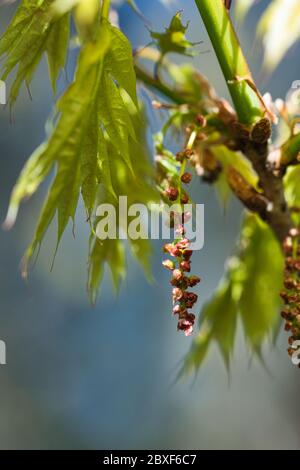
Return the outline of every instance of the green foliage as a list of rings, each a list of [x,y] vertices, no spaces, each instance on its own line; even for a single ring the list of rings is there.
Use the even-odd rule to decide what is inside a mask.
[[[28,263],[41,244],[48,227],[57,215],[57,247],[70,221],[74,224],[78,201],[82,198],[90,230],[88,256],[88,276],[87,287],[91,301],[95,303],[106,267],[110,269],[114,286],[117,290],[126,273],[126,246],[151,280],[151,245],[143,237],[125,242],[117,238],[102,241],[97,238],[97,206],[104,203],[112,204],[118,217],[120,196],[127,196],[128,205],[142,203],[148,205],[159,200],[146,144],[146,128],[136,93],[136,80],[130,43],[120,30],[108,22],[109,0],[23,0],[5,33],[0,39],[0,55],[3,60],[3,80],[15,73],[9,99],[11,107],[16,100],[22,84],[29,86],[36,68],[45,54],[48,60],[50,81],[54,94],[59,73],[65,66],[70,37],[70,25],[75,25],[79,50],[74,79],[57,102],[53,128],[49,137],[29,158],[12,192],[6,223],[8,227],[14,224],[21,202],[34,194],[45,179],[54,172],[54,177],[43,205],[34,236],[25,256],[24,273],[28,273]],[[211,39],[234,103],[236,114],[224,100],[219,99],[209,82],[189,65],[173,65],[164,57],[170,53],[192,56],[194,44],[185,39],[188,25],[182,24],[180,11],[175,15],[164,32],[150,32],[158,50],[146,48],[155,65],[153,78],[145,69],[140,71],[147,84],[164,94],[175,104],[156,103],[157,107],[169,110],[169,119],[155,139],[156,155],[156,181],[158,186],[167,181],[177,186],[181,184],[179,168],[184,168],[163,145],[168,130],[179,132],[181,138],[185,128],[190,162],[207,181],[214,182],[223,200],[228,199],[229,189],[227,178],[230,169],[234,169],[241,179],[259,192],[263,191],[250,161],[240,152],[229,150],[229,141],[222,136],[231,137],[230,126],[237,120],[250,128],[266,112],[222,0],[195,0]],[[283,259],[280,247],[270,228],[253,215],[248,214],[244,220],[241,237],[235,254],[227,263],[225,275],[211,300],[204,306],[200,320],[200,331],[185,362],[183,372],[198,369],[204,360],[213,342],[217,344],[228,369],[234,349],[237,326],[240,321],[251,352],[260,356],[263,342],[278,326],[279,293],[282,283]],[[278,46],[278,27],[283,0],[275,0],[267,11],[261,25],[267,50],[278,50],[269,54],[267,66],[275,66],[286,50],[299,36],[296,22],[298,6],[293,5],[290,32]],[[285,179],[285,191],[289,206],[299,206],[299,167],[288,169]],[[116,227],[126,236],[127,225],[120,218]],[[299,139],[294,135],[292,151],[297,155]],[[166,73],[163,81],[157,72],[161,66]],[[204,162],[205,152],[212,157],[213,162]],[[159,190],[165,198],[165,188],[162,184]],[[246,0],[244,14],[252,1]],[[136,10],[135,2],[128,1]]]
[[[240,317],[247,343],[253,353],[260,355],[263,342],[276,329],[279,319],[278,309],[280,305],[279,293],[283,280],[283,256],[279,245],[269,227],[260,221],[256,216],[248,214],[244,220],[241,238],[235,255],[229,259],[224,277],[211,300],[205,304],[200,317],[200,331],[193,343],[181,373],[191,372],[193,370],[198,370],[206,357],[210,345],[214,342],[218,345],[226,366],[229,367],[231,358],[234,348],[234,344],[237,322]]]
[[[69,38],[70,16],[67,14],[60,18],[54,18],[51,6],[54,0],[42,0],[38,2],[31,0],[21,2],[9,26],[3,35],[0,40],[0,56],[5,58],[3,73],[1,77],[4,81],[17,66],[17,73],[11,88],[9,100],[11,107],[18,97],[20,87],[24,81],[28,88],[36,69],[44,54],[47,54],[49,64],[51,83],[55,91],[56,81],[60,71],[65,65],[66,56]]]
[[[134,174],[128,170],[128,166],[124,160],[119,158],[117,150],[106,134],[107,158],[102,167],[104,172],[109,175],[110,183],[105,182],[104,187],[97,197],[97,205],[108,203],[114,205],[117,216],[117,230],[121,229],[126,235],[127,225],[119,224],[118,216],[119,210],[119,196],[127,195],[128,206],[132,204],[158,202],[158,195],[152,184],[153,178],[153,171],[149,163],[149,157],[145,141],[145,123],[140,117],[134,105],[124,95],[136,134],[137,140],[129,139],[129,153],[135,156]],[[124,243],[119,240],[109,240],[99,241],[93,231],[90,240],[88,290],[92,303],[96,300],[99,289],[99,285],[103,275],[104,263],[108,264],[111,272],[115,288],[119,288],[120,283],[126,272],[126,259],[124,253]],[[128,239],[129,246],[133,256],[143,269],[149,280],[152,280],[150,259],[152,252],[150,242],[146,239],[140,238],[135,240]],[[96,229],[97,217],[94,217],[94,226]],[[102,264],[98,263],[102,258]]]
[[[196,43],[192,43],[186,39],[186,32],[189,24],[183,25],[181,18],[181,12],[177,12],[172,19],[169,26],[164,30],[166,31],[162,33],[150,31],[151,36],[154,40],[163,57],[164,56],[169,53],[177,53],[182,55],[186,55],[190,56],[195,54],[192,51],[194,44]]]
[[[50,78],[53,91],[56,92],[56,84],[60,71],[65,66],[69,41],[70,31],[70,18],[68,14],[66,14],[53,23],[47,41],[46,49],[47,53],[48,62],[49,66]]]
[[[86,29],[79,55],[74,80],[57,103],[55,125],[49,139],[35,151],[26,164],[13,190],[6,221],[6,226],[11,226],[15,221],[21,202],[34,194],[48,174],[55,168],[55,176],[43,206],[32,242],[26,252],[24,268],[26,275],[28,262],[41,243],[50,224],[57,213],[57,247],[70,219],[74,221],[80,193],[84,202],[88,220],[92,220],[96,207],[102,201],[98,194],[100,185],[106,197],[117,205],[117,196],[127,194],[130,201],[147,203],[156,197],[153,187],[153,176],[150,171],[144,144],[144,125],[139,114],[131,47],[127,39],[120,30],[102,18],[97,27],[93,24],[88,35]],[[69,12],[63,11],[63,15],[54,15],[52,1],[38,2],[23,2],[1,41],[2,52],[8,56],[4,66],[6,76],[18,62],[22,73],[17,75],[11,98],[11,103],[15,100],[20,83],[33,74],[32,62],[36,66],[43,52],[48,54],[51,81],[54,89],[59,70],[64,64],[69,34]],[[117,239],[102,244],[94,238],[94,230],[91,223],[90,251],[89,258],[90,264],[88,285],[92,300],[95,300],[105,261],[111,266],[114,282],[117,287],[125,272],[124,247]],[[144,241],[137,240],[131,245],[134,255],[149,273],[149,250]],[[14,29],[22,20],[28,24],[22,45],[22,56],[17,46],[11,44],[19,38],[12,37]],[[89,10],[81,18],[81,27],[88,24]],[[34,56],[32,46],[38,35],[40,44]],[[74,3],[78,22],[80,2]],[[55,6],[64,6],[62,2],[55,1]]]
[[[299,208],[300,202],[300,187],[299,183],[300,179],[300,168],[299,166],[295,166],[289,168],[285,177],[285,191],[287,200],[290,206],[298,206]]]

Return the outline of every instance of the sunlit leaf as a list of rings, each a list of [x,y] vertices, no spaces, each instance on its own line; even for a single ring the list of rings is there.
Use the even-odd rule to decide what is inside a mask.
[[[172,19],[169,26],[164,30],[166,31],[162,33],[150,31],[151,36],[155,41],[157,45],[163,56],[168,53],[176,53],[184,55],[193,55],[192,49],[195,44],[190,42],[186,39],[186,32],[189,25],[183,25],[181,18],[181,12],[177,12]]]
[[[245,269],[245,278],[239,305],[246,338],[253,350],[259,351],[263,341],[272,331],[278,325],[279,317],[280,298],[279,295],[283,282],[283,257],[279,243],[269,228],[265,224],[261,223],[255,218],[249,218],[243,228],[244,236],[248,241],[243,254],[242,259]]]
[[[12,21],[0,40],[0,56],[5,58],[3,69],[2,79],[5,80],[14,69],[18,67],[16,75],[11,88],[9,101],[12,106],[17,98],[21,86],[24,81],[28,87],[32,79],[34,73],[44,53],[48,53],[51,77],[51,80],[53,88],[60,69],[64,67],[68,38],[68,25],[69,19],[67,15],[63,20],[59,20],[59,25],[57,25],[51,11],[52,0],[44,0],[39,2],[33,1],[23,1],[18,8]],[[57,45],[56,54],[53,48],[53,35],[56,35]]]
[[[53,24],[50,31],[47,41],[46,49],[49,66],[51,83],[54,93],[56,92],[56,82],[59,75],[60,70],[64,68],[66,61],[70,32],[70,19],[69,15],[64,15]]]
[[[289,168],[285,177],[285,191],[286,197],[290,206],[300,206],[300,169],[299,165]]]
[[[238,152],[234,152],[230,150],[224,146],[217,146],[212,148],[212,152],[220,162],[226,171],[226,168],[229,166],[233,167],[248,183],[256,189],[258,189],[258,176],[254,170],[250,162],[242,153]]]
[[[95,39],[86,41],[81,48],[74,80],[57,103],[57,115],[49,140],[38,149],[29,160],[20,176],[12,195],[6,223],[10,227],[16,218],[19,206],[23,199],[32,195],[50,171],[55,167],[55,176],[42,210],[33,240],[26,253],[26,259],[29,260],[41,242],[51,222],[57,213],[58,220],[57,246],[70,219],[74,221],[79,197],[81,192],[89,220],[93,217],[97,204],[101,202],[98,197],[99,187],[103,188],[105,197],[118,208],[117,196],[128,194],[129,203],[147,202],[154,198],[153,176],[149,170],[150,166],[144,144],[145,129],[142,125],[137,105],[135,76],[133,67],[132,52],[126,37],[106,20],[102,20]],[[91,239],[89,288],[92,299],[94,299],[101,279],[104,264],[109,263],[116,288],[123,276],[124,246],[113,239],[100,262],[101,266],[96,267],[95,263],[103,252],[103,247],[96,239],[92,230]],[[137,240],[132,245],[133,254],[150,276],[150,248],[147,241]],[[51,43],[49,59],[53,87],[62,63],[62,56],[55,56],[55,44]],[[50,28],[55,28],[58,40],[65,46],[68,36],[67,15],[61,17]]]

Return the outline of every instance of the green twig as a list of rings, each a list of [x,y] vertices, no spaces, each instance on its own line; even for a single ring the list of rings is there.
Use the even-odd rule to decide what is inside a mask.
[[[150,74],[143,68],[136,64],[135,63],[135,68],[137,79],[144,83],[146,85],[153,89],[162,94],[173,102],[179,105],[184,104],[188,101],[186,97],[181,95],[160,80],[154,77]]]
[[[104,19],[108,19],[110,8],[110,0],[102,0],[101,18]]]
[[[293,136],[282,145],[281,150],[281,155],[280,164],[282,167],[286,167],[290,164],[300,163],[298,158],[300,153],[300,133],[297,134]]]
[[[206,28],[216,54],[233,101],[240,122],[247,125],[251,125],[263,116],[264,112],[259,93],[256,89],[249,68],[238,39],[230,19],[227,9],[225,8],[223,0],[194,0],[197,6]]]

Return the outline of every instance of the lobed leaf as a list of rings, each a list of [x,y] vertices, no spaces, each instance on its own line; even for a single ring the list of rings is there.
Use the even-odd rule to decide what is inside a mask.
[[[176,53],[184,55],[194,55],[192,51],[193,47],[195,44],[188,41],[185,34],[189,25],[183,25],[181,18],[181,13],[179,10],[173,17],[171,21],[169,26],[164,30],[166,31],[162,33],[150,31],[151,36],[155,41],[158,48],[161,52],[162,56],[166,55],[168,53]]]

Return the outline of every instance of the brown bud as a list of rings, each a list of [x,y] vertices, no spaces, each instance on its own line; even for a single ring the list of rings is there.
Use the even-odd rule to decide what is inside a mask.
[[[268,141],[271,136],[271,124],[269,119],[268,118],[264,118],[260,120],[252,127],[251,134],[250,136],[252,141],[259,143],[264,143]]]
[[[173,279],[179,281],[181,281],[183,278],[183,273],[182,271],[178,269],[174,269],[173,274]]]
[[[165,253],[169,253],[170,255],[174,257],[178,257],[181,256],[181,251],[177,247],[172,244],[165,244],[163,248],[163,250]]]
[[[179,305],[175,305],[173,308],[173,313],[174,315],[179,314],[181,314],[187,311],[185,309],[183,306]]]
[[[200,284],[201,279],[197,276],[190,276],[188,280],[189,286],[192,287],[196,286],[199,282]]]
[[[170,201],[175,201],[177,199],[178,195],[178,189],[173,187],[170,187],[166,189],[165,192],[166,195]]]
[[[189,201],[189,195],[187,193],[183,193],[181,196],[180,202],[182,203],[180,204],[187,204]]]
[[[184,260],[185,261],[181,261],[180,266],[181,269],[186,272],[190,272],[191,268],[191,264],[190,261]]]
[[[187,172],[185,172],[181,177],[181,181],[186,184],[189,184],[191,182],[192,178],[192,174]]]
[[[193,150],[191,149],[185,149],[184,153],[186,158],[188,159],[192,157],[191,156],[193,155]]]
[[[191,256],[192,256],[193,252],[192,250],[186,250],[188,249],[184,250],[183,255],[184,260],[190,260]]]
[[[176,155],[176,160],[182,163],[186,157],[185,154],[185,152],[181,152],[183,151],[179,152]]]
[[[205,127],[207,123],[206,119],[203,115],[199,114],[196,117],[196,121],[199,126],[204,127]]]
[[[297,286],[297,282],[294,280],[290,278],[284,280],[284,285],[286,289],[292,289],[296,287]]]
[[[183,297],[183,292],[180,288],[176,287],[172,290],[173,300],[176,302],[182,299]]]
[[[184,238],[180,240],[176,245],[177,248],[183,250],[189,247],[190,243],[190,241],[186,238]]]

